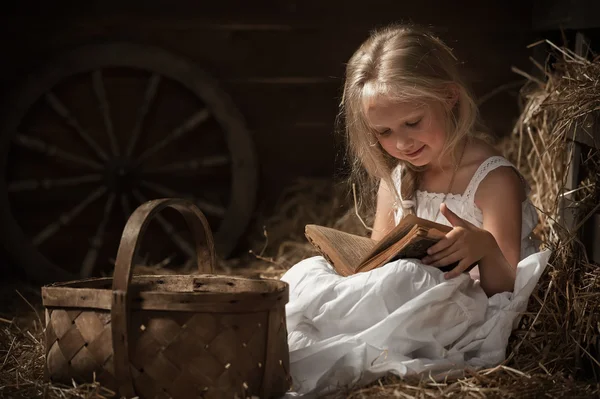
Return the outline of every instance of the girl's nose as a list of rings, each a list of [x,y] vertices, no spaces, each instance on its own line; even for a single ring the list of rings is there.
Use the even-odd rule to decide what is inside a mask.
[[[402,138],[403,137],[398,137],[396,143],[396,147],[398,150],[403,151],[407,150],[413,147],[413,143],[414,144],[412,139],[406,137]]]

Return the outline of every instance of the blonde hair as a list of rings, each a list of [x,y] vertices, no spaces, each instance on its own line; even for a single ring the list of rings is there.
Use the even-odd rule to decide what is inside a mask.
[[[350,58],[346,68],[346,75],[338,122],[343,123],[351,162],[351,181],[361,187],[362,205],[368,199],[374,200],[378,182],[382,179],[394,194],[405,213],[415,212],[409,200],[413,199],[419,184],[420,168],[392,157],[380,146],[374,128],[367,122],[364,110],[364,100],[370,97],[382,96],[390,100],[428,103],[435,102],[444,103],[448,101],[449,84],[456,88],[458,96],[455,106],[447,111],[446,126],[447,138],[442,155],[450,153],[455,161],[455,147],[460,140],[471,134],[477,120],[477,106],[458,73],[457,62],[450,48],[428,31],[413,26],[404,25],[389,27],[375,31],[371,35]],[[401,194],[394,189],[392,173],[399,163],[402,165]]]

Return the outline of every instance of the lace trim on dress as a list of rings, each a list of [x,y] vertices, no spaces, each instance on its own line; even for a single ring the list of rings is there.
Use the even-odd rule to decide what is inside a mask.
[[[416,195],[420,197],[425,197],[439,199],[443,199],[445,195],[447,199],[452,199],[460,201],[464,199],[462,194],[455,194],[451,193],[447,194],[436,192],[429,192],[425,190],[416,190]]]
[[[464,202],[468,202],[472,203],[478,216],[482,215],[481,211],[474,203],[474,196],[480,183],[487,175],[491,171],[501,166],[513,167],[517,172],[522,182],[525,186],[527,197],[529,194],[529,186],[521,174],[517,170],[512,163],[502,156],[492,156],[485,160],[477,169],[463,194],[459,194],[434,192],[430,192],[426,190],[416,190],[415,194],[417,200],[426,198],[429,199],[437,199],[444,198]],[[396,189],[400,190],[401,181],[400,165],[393,170],[392,176]]]
[[[467,199],[472,202],[474,201],[474,195],[478,187],[481,182],[487,175],[491,171],[498,167],[505,166],[510,167],[516,169],[508,160],[501,156],[492,156],[482,163],[476,171],[472,178],[463,195]],[[518,174],[523,184],[527,187],[527,185],[524,179],[520,173]]]

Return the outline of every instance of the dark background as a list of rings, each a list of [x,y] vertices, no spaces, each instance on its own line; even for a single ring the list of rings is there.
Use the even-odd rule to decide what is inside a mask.
[[[444,40],[464,63],[463,72],[477,97],[481,98],[500,86],[512,84],[512,88],[501,91],[484,102],[481,108],[483,122],[496,137],[508,135],[518,114],[517,87],[512,83],[524,79],[510,70],[513,66],[529,73],[535,71],[529,57],[541,55],[526,47],[541,38],[561,41],[560,27],[565,28],[565,37],[570,40],[575,29],[584,30],[594,39],[597,35],[597,16],[600,12],[597,1],[408,1],[277,0],[267,1],[164,1],[150,0],[125,2],[109,1],[27,1],[4,3],[0,24],[0,95],[5,96],[34,69],[59,52],[83,44],[115,40],[154,45],[187,58],[211,74],[231,97],[243,115],[255,142],[260,170],[258,200],[263,210],[273,204],[283,189],[299,176],[330,177],[339,171],[341,145],[333,130],[343,80],[344,64],[372,29],[394,22],[412,22],[428,26]],[[20,269],[5,256],[9,272]]]

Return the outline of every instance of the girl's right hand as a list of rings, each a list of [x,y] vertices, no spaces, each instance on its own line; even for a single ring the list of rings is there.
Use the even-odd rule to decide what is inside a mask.
[[[428,249],[428,255],[422,259],[423,263],[431,266],[438,267],[446,266],[458,262],[458,265],[450,271],[443,275],[447,279],[457,277],[472,265],[478,262],[499,248],[492,234],[487,231],[476,226],[458,216],[447,207],[443,202],[440,206],[441,212],[451,224],[454,228],[441,240]]]

